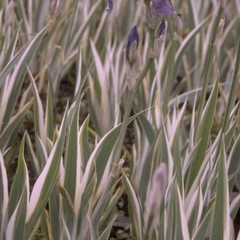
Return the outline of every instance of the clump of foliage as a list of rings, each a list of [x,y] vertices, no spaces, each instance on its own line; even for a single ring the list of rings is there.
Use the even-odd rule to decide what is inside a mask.
[[[240,152],[239,119],[240,17],[240,7],[237,0],[232,1],[156,0],[133,1],[73,0],[12,1],[4,0],[0,2],[0,224],[0,239],[114,239],[199,240],[208,239],[215,240],[240,239],[240,234],[234,222],[240,205],[239,156]],[[67,82],[73,87],[66,100],[64,94]],[[16,172],[11,172],[13,164],[17,164]]]

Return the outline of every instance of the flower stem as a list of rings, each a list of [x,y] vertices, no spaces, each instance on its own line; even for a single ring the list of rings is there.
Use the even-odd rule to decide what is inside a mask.
[[[119,138],[113,162],[115,163],[119,161],[121,154],[122,146],[123,146],[127,128],[129,122],[129,118],[133,104],[135,93],[137,91],[129,90],[128,91],[128,95],[126,107],[125,109],[121,127],[120,132]],[[135,88],[137,90],[139,86],[142,82],[147,73],[150,68],[152,63],[153,63],[154,59],[150,58],[149,57],[145,66],[141,72],[140,76],[137,78]],[[153,45],[154,41],[154,29],[150,29],[150,50]]]
[[[118,141],[116,150],[114,159],[114,163],[118,162],[120,158],[122,148],[124,141],[127,128],[128,124],[129,118],[131,111],[133,103],[135,92],[129,90],[128,93],[127,104],[125,110],[121,127],[120,132],[119,139]]]

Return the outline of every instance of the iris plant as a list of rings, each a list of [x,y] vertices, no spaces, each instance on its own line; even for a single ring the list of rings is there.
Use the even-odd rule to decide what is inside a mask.
[[[151,8],[152,12],[156,14],[156,15],[160,15],[162,16],[166,15],[170,15],[174,13],[174,9],[172,3],[171,4],[170,0],[152,0],[152,4]]]
[[[108,0],[108,2],[109,8],[105,10],[109,13],[111,13],[113,9],[113,0]]]
[[[139,73],[140,63],[138,53],[139,37],[138,35],[136,26],[134,26],[129,33],[127,41],[125,56],[125,58],[126,72],[128,77],[128,81],[129,89],[131,90],[135,90],[135,86],[136,78],[138,77]]]

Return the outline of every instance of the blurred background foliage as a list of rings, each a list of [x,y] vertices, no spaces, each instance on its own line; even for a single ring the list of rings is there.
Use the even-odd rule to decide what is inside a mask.
[[[136,24],[140,40],[139,53],[143,68],[148,61],[151,35],[143,12],[142,1],[115,0],[112,13],[106,13],[108,5],[106,0],[35,1],[31,0],[18,0],[14,1],[1,0],[0,5],[0,209],[0,239],[28,239],[32,238],[59,239],[170,239],[185,239],[239,239],[239,221],[237,215],[240,202],[239,151],[239,99],[240,95],[239,78],[239,54],[240,5],[238,0],[218,1],[173,0],[173,5],[183,24],[182,35],[173,40],[168,27],[160,55],[154,61],[135,94],[131,106],[129,125],[124,136],[124,147],[119,142],[124,112],[128,107],[128,90],[124,62],[124,51],[130,29]],[[148,197],[152,191],[155,171],[162,165],[167,187],[159,192],[162,199],[160,209],[152,216]],[[122,157],[115,159],[119,148]]]

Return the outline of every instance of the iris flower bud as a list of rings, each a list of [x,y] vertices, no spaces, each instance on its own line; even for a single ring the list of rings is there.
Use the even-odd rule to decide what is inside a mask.
[[[152,187],[149,194],[148,208],[149,208],[151,214],[156,213],[159,209],[167,187],[167,167],[165,163],[161,163],[157,169],[155,171],[153,176]]]
[[[128,81],[129,89],[133,91],[135,91],[135,84],[140,72],[140,63],[138,51],[139,39],[136,26],[134,26],[129,33],[126,47],[125,52],[125,58],[126,72],[128,77]]]
[[[163,45],[166,28],[166,25],[164,20],[163,20],[160,25],[157,31],[157,34],[154,41],[153,47],[150,51],[149,53],[149,57],[154,59],[155,58],[158,56],[159,56],[161,49],[162,45]]]
[[[138,35],[136,26],[134,26],[131,30],[128,36],[128,39],[126,49],[126,55],[127,59],[131,66],[133,64],[136,58],[137,50],[139,43],[139,37]]]
[[[157,37],[160,38],[165,34],[166,26],[164,19],[161,23],[157,32]]]
[[[145,3],[146,4],[140,3],[138,3],[143,9],[144,14],[146,19],[147,25],[148,23],[149,28],[155,29],[157,25],[158,25],[161,20],[162,16],[157,15],[152,12],[151,13],[150,7],[151,6],[149,6]]]
[[[155,29],[159,24],[162,18],[162,16],[169,15],[173,14],[175,12],[172,3],[171,4],[170,0],[144,0],[144,4],[139,3],[139,5],[143,7],[144,15],[145,13],[146,21],[147,23],[150,28]],[[150,3],[151,1],[151,5]]]
[[[152,0],[152,6],[151,8],[153,13],[157,14],[158,15],[170,15],[174,13],[174,9],[172,3],[171,4],[170,0]]]
[[[106,13],[111,13],[113,9],[113,0],[108,0],[108,4],[109,8],[105,10],[108,12]]]

